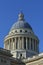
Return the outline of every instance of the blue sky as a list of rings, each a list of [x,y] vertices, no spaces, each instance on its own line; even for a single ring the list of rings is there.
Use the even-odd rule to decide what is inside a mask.
[[[8,33],[10,30],[10,29],[15,22],[17,21],[18,17],[18,13],[21,11],[24,13],[25,19],[32,27],[34,32],[38,37],[40,41],[39,44],[39,48],[40,52],[43,52],[43,0],[0,0],[0,47],[4,47],[4,38]]]

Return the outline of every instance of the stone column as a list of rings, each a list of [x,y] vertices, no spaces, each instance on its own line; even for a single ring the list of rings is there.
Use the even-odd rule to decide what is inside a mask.
[[[35,43],[35,39],[33,39],[34,43],[33,41],[34,47],[33,51],[34,50],[35,52],[35,46],[36,48]]]
[[[4,47],[6,50],[6,40],[4,43]]]
[[[10,40],[9,38],[9,49],[11,49],[11,45]]]
[[[22,49],[24,49],[24,37],[22,37]]]
[[[20,41],[20,50],[22,47],[22,38]]]
[[[11,40],[11,45],[13,50],[13,37]]]
[[[18,49],[20,49],[20,38],[18,36]]]
[[[29,48],[31,51],[31,38],[29,38]]]
[[[13,51],[15,48],[15,40],[16,39],[12,38],[12,43]]]
[[[16,48],[16,36],[15,38],[15,50]]]
[[[39,52],[39,43],[37,43],[38,47],[38,54]]]
[[[13,51],[15,48],[15,38],[13,38]]]
[[[12,37],[10,42],[11,46],[11,51],[12,49]]]
[[[37,51],[37,44],[35,39],[35,51]]]
[[[10,49],[12,49],[12,40],[10,38]]]
[[[4,43],[4,49],[6,49],[6,40]]]
[[[28,49],[27,42],[28,44],[27,40],[27,36],[26,39],[26,49]]]
[[[20,42],[21,48],[22,50],[22,37],[20,37]]]
[[[6,42],[6,49],[9,49],[8,40]]]
[[[37,39],[36,42],[36,52],[39,52],[39,45]]]
[[[10,47],[9,43],[9,39],[8,42],[8,51],[9,49],[9,45]]]
[[[34,39],[32,39],[32,44],[33,48],[32,46],[33,49],[32,49],[34,52]]]
[[[14,50],[14,40],[13,40],[13,50]],[[13,38],[14,39],[14,38]]]
[[[20,38],[19,36],[19,49],[21,49]]]

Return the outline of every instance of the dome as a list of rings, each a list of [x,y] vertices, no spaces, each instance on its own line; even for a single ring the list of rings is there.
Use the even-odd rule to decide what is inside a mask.
[[[32,30],[32,27],[24,20],[24,16],[22,12],[21,14],[20,12],[18,20],[16,23],[14,23],[11,29],[12,30],[22,28],[27,28]]]
[[[31,26],[28,24],[29,23],[25,21],[23,13],[21,13],[20,12],[19,17],[16,23],[12,24],[14,25],[12,26],[10,31],[8,35],[5,37],[4,42],[4,48],[8,50],[10,50],[13,55],[13,57],[20,59],[21,58],[22,59],[26,58],[30,57],[29,58],[34,56],[32,55],[37,55],[39,52],[39,39],[38,38],[34,33]]]

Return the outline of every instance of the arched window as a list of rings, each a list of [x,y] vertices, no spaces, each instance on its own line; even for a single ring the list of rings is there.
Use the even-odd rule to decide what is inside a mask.
[[[17,30],[14,31],[17,33]]]
[[[22,58],[22,54],[20,54],[20,58]]]
[[[22,32],[22,30],[19,31]]]
[[[27,30],[24,31],[27,32]]]
[[[24,49],[26,49],[26,38],[24,36]]]

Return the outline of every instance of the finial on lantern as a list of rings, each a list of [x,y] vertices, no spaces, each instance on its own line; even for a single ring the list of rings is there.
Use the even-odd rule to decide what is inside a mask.
[[[18,16],[19,16],[19,20],[24,20],[24,15],[21,11]]]

